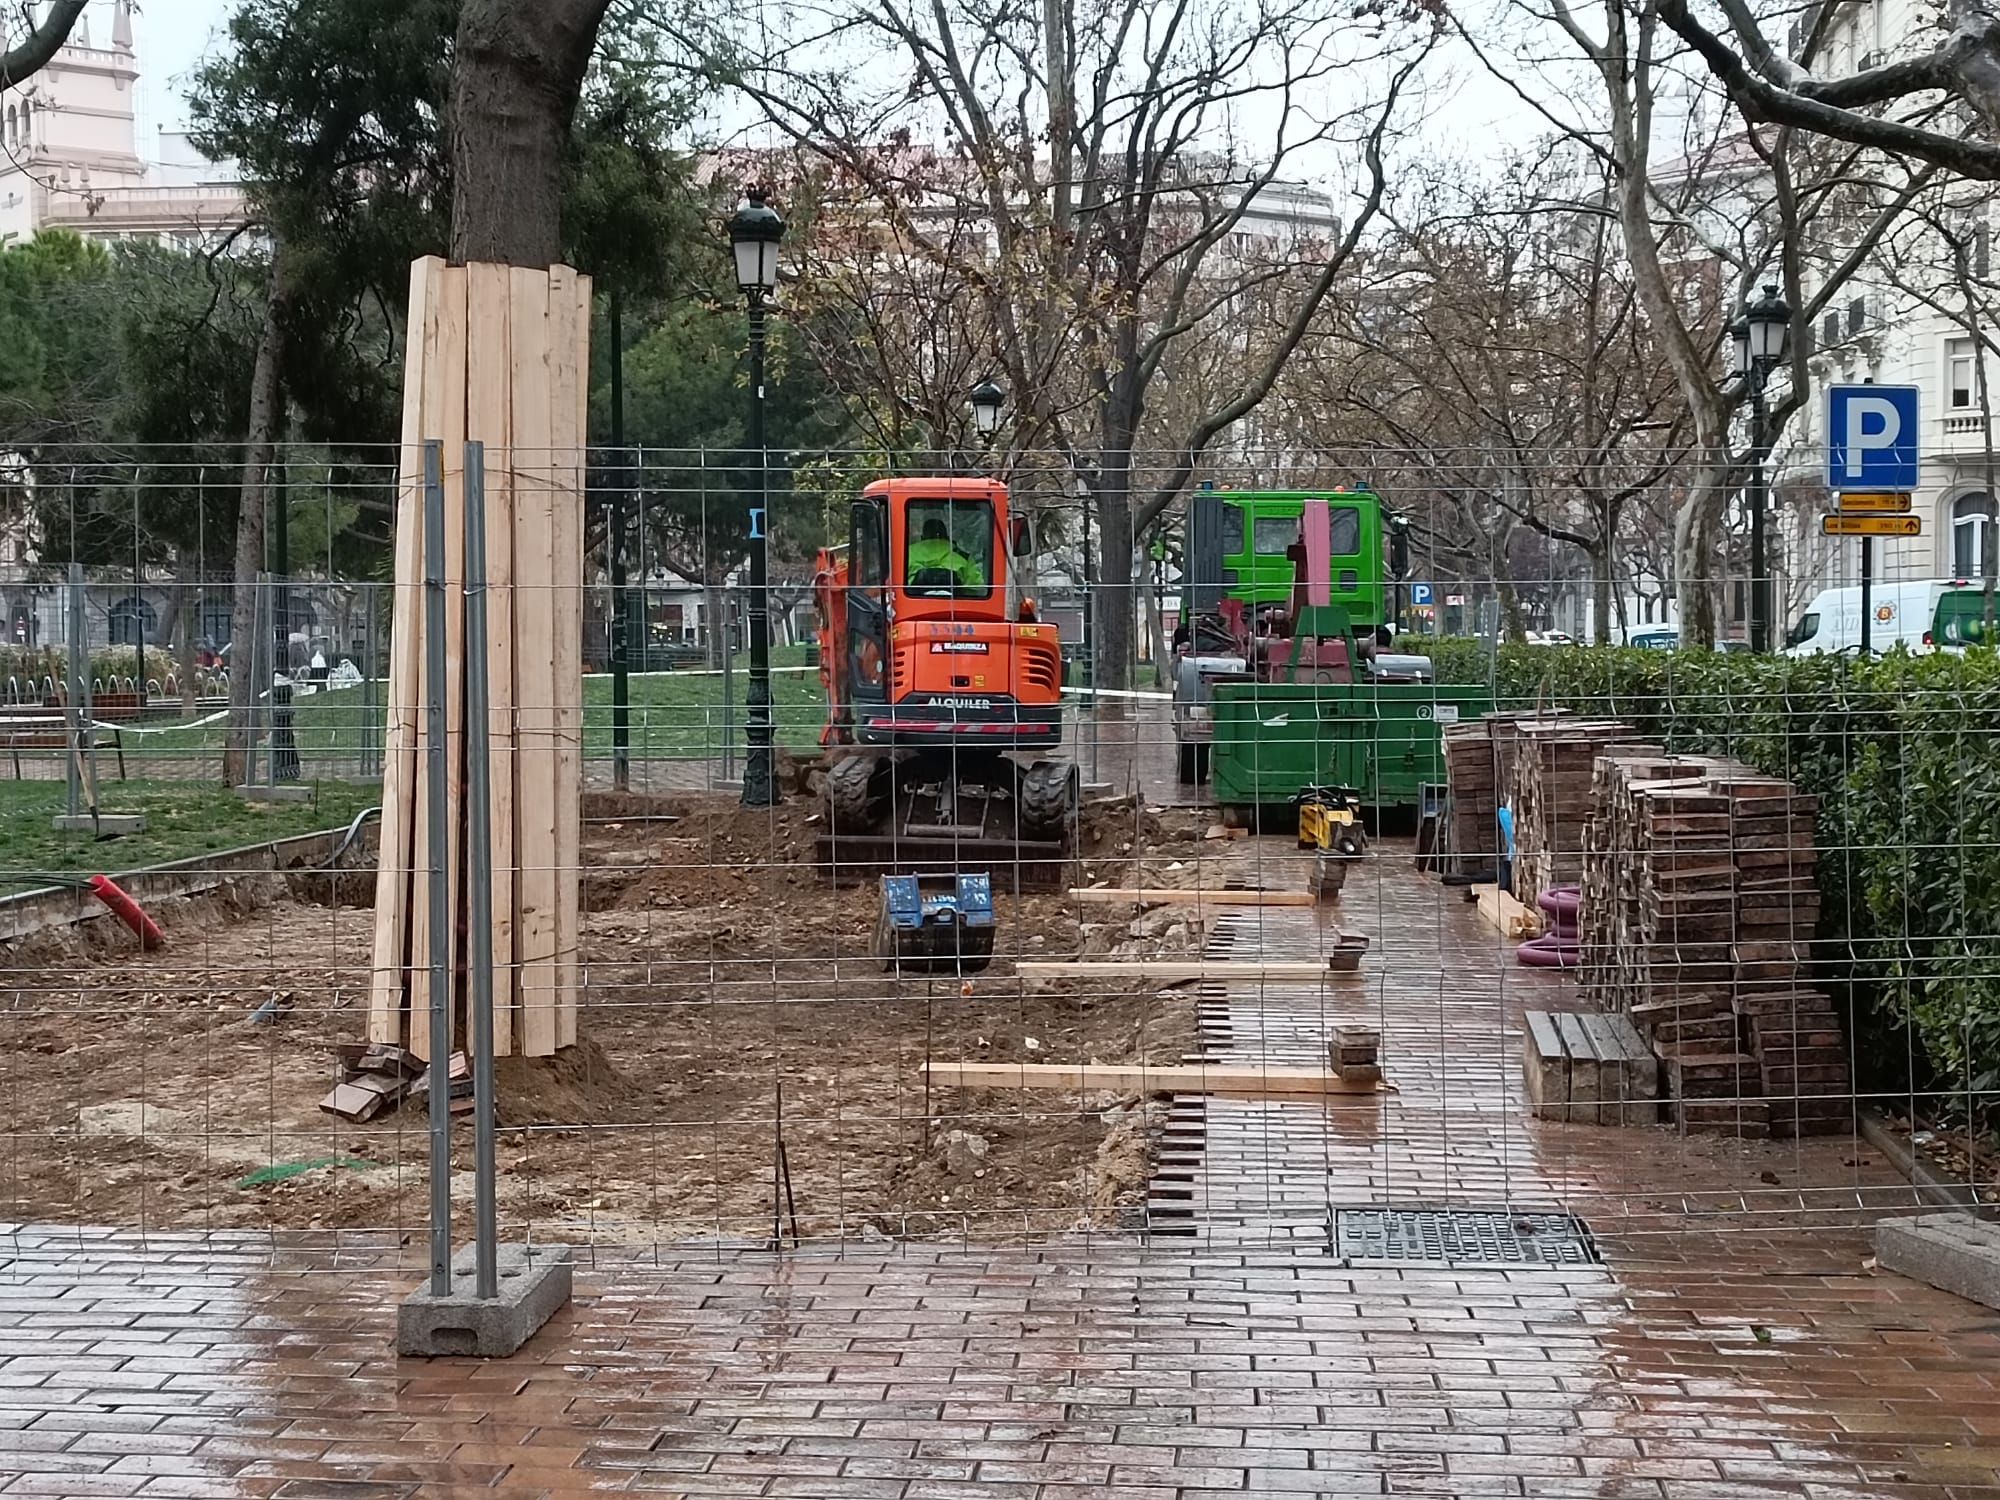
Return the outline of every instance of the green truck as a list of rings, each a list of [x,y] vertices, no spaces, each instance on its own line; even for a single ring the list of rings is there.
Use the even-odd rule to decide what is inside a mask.
[[[1488,711],[1491,697],[1481,689],[1434,684],[1428,658],[1396,652],[1385,628],[1394,620],[1394,579],[1408,571],[1404,527],[1373,492],[1358,489],[1317,492],[1209,492],[1197,495],[1190,508],[1181,624],[1174,678],[1174,714],[1181,781],[1211,781],[1216,802],[1226,807],[1283,806],[1308,785],[1351,787],[1374,810],[1418,807],[1422,786],[1443,781],[1440,725]]]

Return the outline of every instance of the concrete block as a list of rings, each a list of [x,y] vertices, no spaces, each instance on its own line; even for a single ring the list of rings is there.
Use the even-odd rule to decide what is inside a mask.
[[[1554,1018],[1550,1013],[1532,1010],[1525,1013],[1524,1064],[1527,1092],[1535,1117],[1560,1121],[1565,1119],[1569,1100],[1570,1072],[1568,1059]]]
[[[1569,1106],[1567,1118],[1570,1123],[1599,1124],[1600,1074],[1597,1058],[1581,1016],[1573,1013],[1557,1013],[1555,1018],[1569,1061]]]
[[[240,785],[235,788],[236,793],[246,801],[276,803],[302,803],[312,801],[316,790],[309,784],[283,782],[274,784],[250,784]]]
[[[1882,1267],[1992,1308],[2000,1308],[2000,1225],[1955,1212],[1887,1219],[1878,1222],[1875,1235],[1876,1258]]]
[[[1623,1122],[1623,1103],[1627,1097],[1626,1078],[1626,1061],[1623,1048],[1612,1027],[1610,1018],[1601,1014],[1584,1014],[1579,1017],[1592,1052],[1598,1060],[1599,1123],[1612,1126]]]
[[[77,815],[60,814],[55,816],[52,823],[54,832],[84,834],[105,838],[138,834],[145,830],[147,823],[144,815],[128,814],[100,814],[95,817],[86,813]]]
[[[502,1359],[517,1352],[551,1316],[571,1300],[573,1259],[567,1246],[501,1244],[498,1248],[499,1289],[496,1298],[484,1302],[474,1295],[475,1248],[467,1245],[453,1257],[453,1292],[442,1298],[432,1296],[428,1279],[398,1307],[397,1354],[414,1357],[467,1356]]]

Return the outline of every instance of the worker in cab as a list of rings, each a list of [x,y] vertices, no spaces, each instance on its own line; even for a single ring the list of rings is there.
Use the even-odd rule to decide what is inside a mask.
[[[949,575],[955,589],[983,589],[986,583],[984,572],[978,563],[958,550],[951,541],[944,520],[932,516],[924,521],[919,539],[908,546],[907,553],[907,580],[912,586],[926,583],[922,575],[942,572]]]

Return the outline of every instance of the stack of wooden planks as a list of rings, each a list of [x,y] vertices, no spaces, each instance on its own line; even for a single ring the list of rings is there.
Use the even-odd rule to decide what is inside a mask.
[[[1583,879],[1580,984],[1595,1004],[1628,1013],[1662,1058],[1680,1124],[1744,1135],[1821,1133],[1839,1128],[1851,1105],[1850,1076],[1836,1018],[1826,997],[1804,985],[1804,968],[1818,916],[1814,827],[1817,803],[1787,783],[1723,758],[1669,755],[1653,747],[1621,747],[1597,758]]]
[[[483,264],[455,267],[430,256],[412,264],[396,530],[394,616],[368,1038],[429,1058],[429,885],[434,861],[446,880],[453,986],[463,985],[467,905],[464,629],[465,443],[485,444],[485,544],[487,591],[495,1055],[545,1056],[577,1040],[582,591],[581,517],[588,363],[590,280],[561,265],[542,270]],[[445,503],[447,840],[440,860],[430,847],[423,588],[424,443],[442,443]],[[465,1045],[464,994],[452,996],[454,1047]]]

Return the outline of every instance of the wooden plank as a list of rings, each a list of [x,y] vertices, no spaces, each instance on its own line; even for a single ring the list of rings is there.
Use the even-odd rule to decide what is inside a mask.
[[[1330,977],[1334,971],[1330,960],[1277,962],[1181,961],[1158,959],[1126,960],[1066,960],[1017,962],[1016,973],[1023,977],[1051,978],[1062,977],[1134,978],[1182,981],[1208,979],[1226,981],[1315,981]]]
[[[555,756],[556,876],[556,1046],[573,1045],[577,1038],[580,908],[580,783],[582,740],[582,471],[584,435],[581,389],[587,378],[589,280],[558,264],[549,269],[549,377],[552,493],[554,702],[557,712]]]
[[[465,917],[464,711],[465,705],[463,592],[465,549],[463,449],[467,431],[468,276],[464,267],[448,268],[440,322],[439,358],[442,369],[442,416],[439,435],[443,443],[446,649],[445,698],[447,785],[446,906],[450,924],[450,964],[451,1046],[462,1046],[469,1033],[463,1013],[464,999]]]
[[[1069,897],[1083,904],[1190,905],[1224,907],[1313,907],[1318,902],[1311,892],[1292,890],[1234,890],[1119,887],[1071,888]]]
[[[514,757],[513,477],[511,470],[511,344],[508,336],[510,293],[506,267],[475,262],[468,269],[468,437],[486,444],[487,476],[484,538],[487,576],[490,790],[494,1055],[513,1054],[518,1004],[514,949],[517,845],[515,836]]]
[[[1491,885],[1479,885],[1472,888],[1477,894],[1477,906],[1481,917],[1510,941],[1520,941],[1540,935],[1542,928],[1540,920],[1509,893]]]
[[[426,370],[435,350],[434,295],[443,259],[426,256],[412,263],[406,341],[401,453],[399,459],[387,718],[384,743],[382,822],[380,831],[367,1037],[373,1043],[401,1043],[405,1021],[415,749],[416,664],[420,658],[417,630],[419,558],[421,553],[423,397]]]
[[[1392,1088],[1378,1080],[1348,1081],[1326,1068],[1192,1065],[1149,1066],[1139,1065],[930,1062],[924,1068],[931,1084],[971,1087],[1047,1090],[1226,1094],[1242,1097],[1282,1097],[1309,1098],[1342,1095],[1371,1095]]]
[[[520,866],[516,947],[520,962],[521,1056],[547,1056],[556,1050],[558,904],[556,857],[557,802],[555,760],[554,555],[549,384],[549,290],[547,272],[523,268],[509,268],[513,468],[516,475],[514,533],[517,740],[515,798]]]
[[[419,490],[419,567],[412,577],[418,692],[413,699],[415,734],[413,817],[408,1026],[404,1044],[423,1061],[430,1056],[430,891],[432,856],[429,837],[430,812],[429,727],[424,705],[429,689],[423,641],[424,602],[421,532],[421,486]],[[443,441],[443,467],[448,473],[456,461],[449,439],[452,432],[463,432],[463,342],[465,278],[462,268],[441,267],[433,291],[436,337],[429,347],[424,376],[421,428],[424,437]],[[447,852],[447,910],[455,910],[449,904],[449,857]],[[455,379],[450,371],[454,362],[459,367]]]

